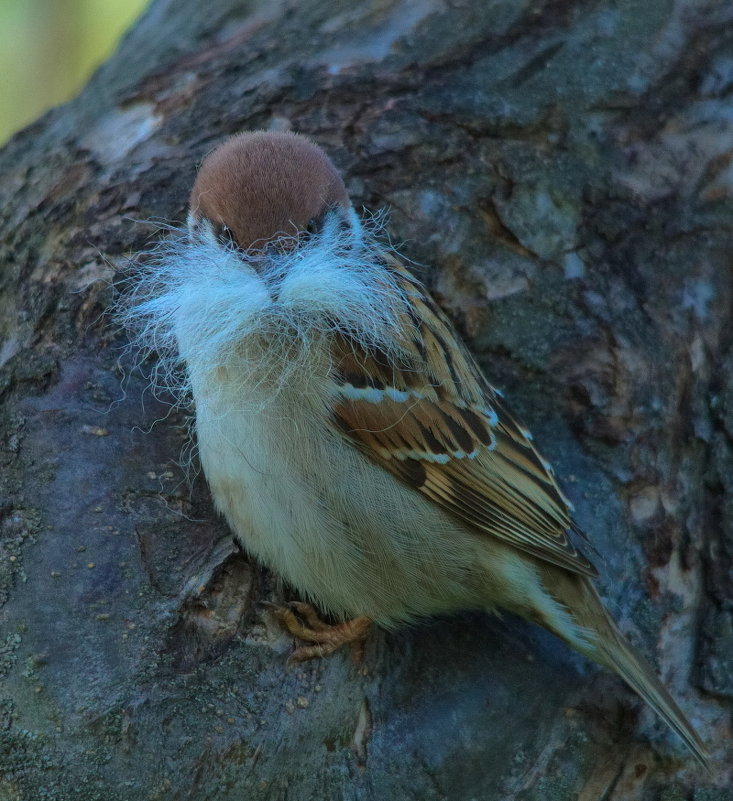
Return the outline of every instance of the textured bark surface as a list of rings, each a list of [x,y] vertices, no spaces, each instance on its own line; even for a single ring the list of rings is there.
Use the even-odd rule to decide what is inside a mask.
[[[296,3],[160,0],[153,6],[79,98],[22,131],[0,154],[0,393],[0,549],[0,799],[252,799],[454,799],[723,801],[731,794],[731,708],[733,704],[733,391],[731,255],[733,251],[733,5],[697,0],[574,2],[371,0],[352,5],[323,0]],[[424,265],[423,276],[556,467],[596,550],[603,594],[625,630],[651,657],[714,753],[714,774],[705,776],[618,680],[592,667],[543,632],[514,619],[473,615],[369,639],[361,666],[344,654],[293,669],[285,666],[290,645],[261,601],[283,597],[275,581],[236,552],[199,476],[190,488],[177,460],[185,440],[185,417],[153,399],[104,315],[116,271],[160,235],[152,221],[182,221],[197,162],[224,136],[244,129],[289,127],[313,136],[342,169],[356,206],[391,209],[389,231],[404,253]]]

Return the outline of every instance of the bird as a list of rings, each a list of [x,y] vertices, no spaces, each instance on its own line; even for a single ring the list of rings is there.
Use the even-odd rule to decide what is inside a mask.
[[[539,452],[531,434],[484,375],[454,326],[401,256],[353,208],[342,177],[325,151],[304,135],[290,132],[251,131],[231,136],[203,159],[191,191],[186,229],[156,252],[124,306],[126,322],[160,356],[163,374],[193,401],[199,458],[215,504],[243,548],[299,592],[304,600],[279,609],[284,626],[306,643],[293,654],[299,660],[328,654],[345,644],[362,641],[372,624],[391,630],[428,618],[468,610],[509,611],[545,628],[580,653],[617,674],[666,722],[704,766],[710,763],[704,743],[645,658],[625,638],[603,604],[593,582],[599,573],[577,544],[584,536],[549,462]]]

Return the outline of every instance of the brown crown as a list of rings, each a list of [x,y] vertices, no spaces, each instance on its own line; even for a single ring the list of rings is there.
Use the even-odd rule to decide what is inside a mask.
[[[199,170],[190,198],[190,210],[195,218],[208,218],[217,229],[226,225],[239,247],[261,246],[280,235],[294,235],[306,228],[311,220],[317,220],[332,206],[349,207],[348,196],[342,180],[328,156],[316,145],[303,136],[294,133],[248,132],[232,137],[206,157]]]

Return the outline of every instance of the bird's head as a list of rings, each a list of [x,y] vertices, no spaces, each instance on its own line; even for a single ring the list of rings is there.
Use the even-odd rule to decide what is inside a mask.
[[[352,210],[344,184],[334,165],[322,150],[302,135],[259,131],[239,134],[229,139],[206,157],[201,166],[190,197],[189,227],[194,230],[207,223],[215,236],[225,243],[232,243],[242,250],[263,250],[275,242],[294,243],[305,233],[315,233],[321,229],[329,212],[335,212],[345,220]]]
[[[237,386],[261,386],[271,394],[287,383],[284,376],[307,375],[331,368],[331,345],[344,339],[391,358],[401,347],[402,329],[410,322],[405,310],[408,291],[378,239],[374,224],[364,226],[351,205],[342,179],[326,153],[305,137],[294,133],[246,132],[228,139],[204,159],[191,192],[187,232],[161,243],[143,271],[136,275],[134,291],[128,296],[121,316],[129,328],[139,330],[138,343],[162,352],[163,372],[175,376],[182,362],[186,364],[185,376],[205,376],[222,366],[235,372]]]

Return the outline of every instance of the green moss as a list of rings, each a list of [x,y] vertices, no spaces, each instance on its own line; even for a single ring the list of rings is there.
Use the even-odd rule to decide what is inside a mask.
[[[7,635],[4,642],[0,646],[0,676],[7,675],[15,662],[16,656],[16,652],[22,641],[20,634],[16,633],[12,633]]]

